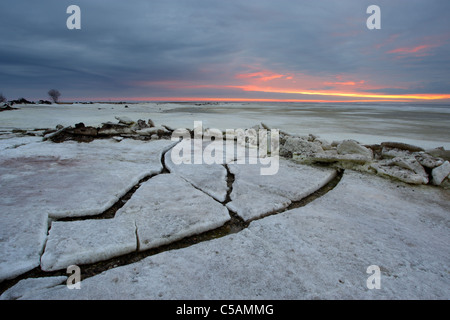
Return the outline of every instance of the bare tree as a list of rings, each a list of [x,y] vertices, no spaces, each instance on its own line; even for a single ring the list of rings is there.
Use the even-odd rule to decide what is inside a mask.
[[[57,103],[59,99],[59,98],[61,95],[59,91],[55,89],[51,89],[50,91],[49,89],[48,95],[50,96],[54,103]]]
[[[7,100],[5,96],[1,93],[0,94],[0,103],[6,102]]]

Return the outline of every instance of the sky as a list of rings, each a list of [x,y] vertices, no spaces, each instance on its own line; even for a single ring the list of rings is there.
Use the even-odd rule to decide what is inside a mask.
[[[108,0],[51,0],[45,1],[1,0],[0,8],[0,92],[10,100],[24,97],[30,100],[49,99],[46,92],[53,88],[61,91],[61,101],[254,101],[317,102],[377,102],[450,103],[450,1],[446,0],[369,0],[244,0],[136,0],[130,1]],[[72,16],[65,11],[72,4],[80,7],[80,29],[68,29],[66,22]],[[366,12],[370,4],[380,7],[380,29],[369,29],[366,23],[372,14]]]

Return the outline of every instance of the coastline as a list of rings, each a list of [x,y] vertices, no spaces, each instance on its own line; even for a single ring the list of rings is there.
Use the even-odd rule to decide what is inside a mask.
[[[442,187],[434,186],[434,170],[449,165],[447,161],[403,140],[383,137],[380,145],[363,144],[336,134],[331,142],[315,134],[301,135],[280,131],[280,172],[264,177],[258,173],[262,164],[239,163],[227,154],[225,163],[176,166],[169,155],[174,146],[170,138],[175,128],[188,128],[194,135],[194,119],[203,121],[203,135],[212,134],[219,120],[224,131],[236,121],[242,129],[272,130],[268,122],[279,123],[284,119],[269,118],[266,111],[261,113],[267,121],[258,123],[261,118],[255,115],[258,104],[236,113],[240,105],[233,104],[233,114],[216,105],[198,111],[191,105],[183,113],[179,104],[124,105],[120,104],[96,104],[90,105],[18,106],[23,109],[3,111],[0,132],[2,197],[0,201],[2,224],[0,235],[5,240],[0,248],[4,260],[0,264],[0,299],[254,299],[368,299],[417,298],[448,299],[448,282],[441,280],[448,258],[448,172],[443,179]],[[380,266],[384,290],[372,291],[364,285],[366,268],[373,265]],[[70,264],[80,265],[82,272],[81,290],[68,290],[64,268]],[[186,279],[195,279],[196,293],[192,297],[191,282]],[[169,279],[159,286],[160,274]],[[417,288],[417,282],[427,283],[427,288]],[[218,279],[213,285],[204,279]]]

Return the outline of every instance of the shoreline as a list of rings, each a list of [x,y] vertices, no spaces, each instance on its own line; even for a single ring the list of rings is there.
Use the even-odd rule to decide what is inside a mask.
[[[1,113],[0,122],[0,130],[20,129],[31,130],[38,128],[53,128],[59,124],[67,126],[80,122],[90,125],[97,126],[104,122],[114,121],[116,116],[126,116],[134,120],[151,118],[159,123],[163,123],[173,128],[191,127],[194,121],[202,120],[207,127],[220,129],[249,128],[261,122],[267,123],[271,128],[276,128],[294,134],[306,135],[313,134],[328,140],[336,140],[353,139],[365,144],[374,144],[392,140],[420,146],[425,149],[440,147],[450,150],[450,134],[447,129],[450,118],[450,107],[428,105],[425,110],[419,106],[407,106],[398,104],[396,108],[368,106],[359,111],[355,109],[356,105],[334,107],[330,106],[304,105],[298,106],[292,105],[287,109],[274,109],[268,104],[246,103],[242,104],[232,103],[197,106],[191,103],[136,103],[128,105],[124,103],[93,104],[23,105],[14,105],[19,110],[9,110]],[[403,116],[397,113],[398,108],[406,108]]]

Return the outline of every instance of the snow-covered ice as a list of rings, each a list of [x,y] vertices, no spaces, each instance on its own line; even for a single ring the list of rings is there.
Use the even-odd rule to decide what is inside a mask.
[[[224,166],[219,163],[208,164],[201,160],[198,164],[194,163],[194,155],[197,151],[202,156],[204,149],[210,144],[206,143],[202,143],[198,147],[194,142],[194,140],[183,140],[168,152],[165,155],[165,163],[168,170],[172,173],[178,175],[186,180],[196,187],[213,197],[217,200],[221,202],[225,201],[228,189],[227,184],[227,172]],[[172,159],[172,153],[174,153],[173,157],[181,162],[176,164]],[[190,152],[183,153],[183,150],[190,150]]]
[[[273,175],[260,175],[260,164],[240,164],[232,163],[228,164],[230,172],[234,174],[235,180],[233,184],[233,190],[230,195],[231,201],[226,205],[229,209],[236,213],[245,220],[251,220],[287,207],[293,201],[299,201],[324,186],[336,176],[335,169],[314,167],[298,164],[286,159],[280,158],[278,172]]]
[[[261,121],[274,128],[297,134],[316,133],[329,141],[351,139],[367,144],[396,140],[421,146],[425,149],[449,145],[446,130],[430,130],[430,123],[444,129],[449,114],[446,108],[411,108],[405,119],[391,119],[400,109],[375,106],[342,107],[245,105],[239,104],[195,107],[191,105],[146,103],[125,106],[103,104],[91,105],[23,106],[18,110],[3,112],[0,127],[0,282],[17,277],[39,266],[44,270],[61,270],[72,264],[87,264],[133,252],[144,251],[222,226],[228,222],[245,225],[216,239],[201,242],[182,249],[173,249],[149,256],[137,262],[111,269],[84,279],[79,290],[68,290],[63,276],[47,277],[43,270],[38,278],[24,279],[3,293],[0,299],[423,299],[446,299],[450,298],[449,264],[449,191],[429,185],[414,186],[347,169],[336,187],[303,207],[286,211],[288,206],[321,188],[336,177],[336,169],[309,166],[280,158],[278,174],[261,176],[261,164],[234,164],[239,156],[224,154],[223,162],[212,164],[175,165],[168,151],[176,142],[167,140],[138,141],[122,137],[95,140],[89,143],[41,141],[40,136],[20,136],[20,130],[13,134],[12,129],[54,128],[58,124],[66,126],[79,122],[96,126],[106,121],[149,119],[173,128],[190,127],[195,120],[202,120],[205,127],[222,129],[249,128]],[[113,218],[92,219],[114,204],[143,178],[155,175],[142,183]],[[449,176],[448,162],[441,160],[426,171],[435,184]],[[366,286],[367,268],[373,264],[381,269],[381,289],[371,290]],[[78,221],[54,221],[68,217]],[[163,173],[163,160],[170,173]],[[234,211],[245,223],[229,213]],[[208,145],[202,144],[202,153]],[[410,163],[401,163],[409,169]]]
[[[78,265],[91,263],[110,259],[110,258],[132,252],[137,249],[136,228],[134,221],[127,219],[98,219],[96,220],[70,221],[64,222],[56,221],[52,223],[44,253],[41,259],[41,266],[42,270],[48,271],[64,269],[71,265]]]
[[[162,140],[146,143],[129,139],[118,142],[112,140],[98,140],[88,143],[67,142],[60,144],[48,142],[40,142],[32,143],[13,149],[4,150],[0,157],[0,182],[6,186],[0,192],[0,205],[5,201],[16,204],[17,209],[26,210],[27,206],[33,205],[54,218],[96,215],[106,210],[143,178],[149,175],[158,173],[162,170],[161,157],[163,152],[171,147],[174,143],[167,140]]]
[[[16,147],[3,149],[0,155],[0,217],[2,224],[0,230],[0,280],[11,278],[34,268],[40,264],[40,259],[46,239],[49,218],[98,215],[110,207],[145,176],[158,173],[162,170],[161,157],[164,151],[171,147],[174,143],[167,140],[152,141],[147,143],[126,139],[118,143],[113,140],[97,140],[88,144],[72,142],[57,144],[49,142],[38,142],[28,139],[13,139],[12,144]]]
[[[97,126],[104,122],[117,122],[115,116],[125,116],[135,121],[150,118],[156,123],[168,125],[173,128],[191,128],[194,121],[202,120],[205,127],[222,129],[249,128],[262,121],[272,128],[278,128],[290,133],[302,135],[315,134],[329,141],[353,139],[365,144],[374,144],[393,139],[429,149],[442,146],[450,150],[450,137],[447,130],[450,113],[447,106],[430,106],[395,104],[358,104],[354,105],[336,104],[314,104],[230,103],[196,106],[191,103],[132,103],[127,106],[116,104],[19,105],[19,110],[2,112],[0,128],[19,128],[23,129],[46,128],[53,128],[58,124],[69,126],[79,122],[89,125]]]
[[[37,299],[231,299],[333,299],[448,299],[450,282],[447,276],[449,270],[448,193],[429,186],[410,187],[402,183],[395,183],[382,178],[354,172],[346,172],[340,184],[324,196],[306,206],[252,222],[248,228],[236,234],[232,234],[219,239],[203,242],[187,248],[160,253],[129,265],[109,270],[81,282],[81,290],[70,290],[63,284],[22,297]],[[367,280],[370,275],[366,271],[370,265],[378,265],[381,271],[380,289],[368,289]]]
[[[221,226],[231,219],[228,211],[223,205],[197,189],[180,177],[173,174],[161,174],[147,181],[136,191],[132,197],[116,214],[116,219],[132,219],[136,225],[140,251],[167,244],[191,235],[214,229]]]
[[[48,215],[37,208],[26,208],[22,211],[17,208],[17,203],[5,204],[4,195],[2,195],[0,201],[2,201],[0,212],[1,221],[0,234],[0,281],[13,278],[39,266],[41,256],[46,238],[48,226]]]

